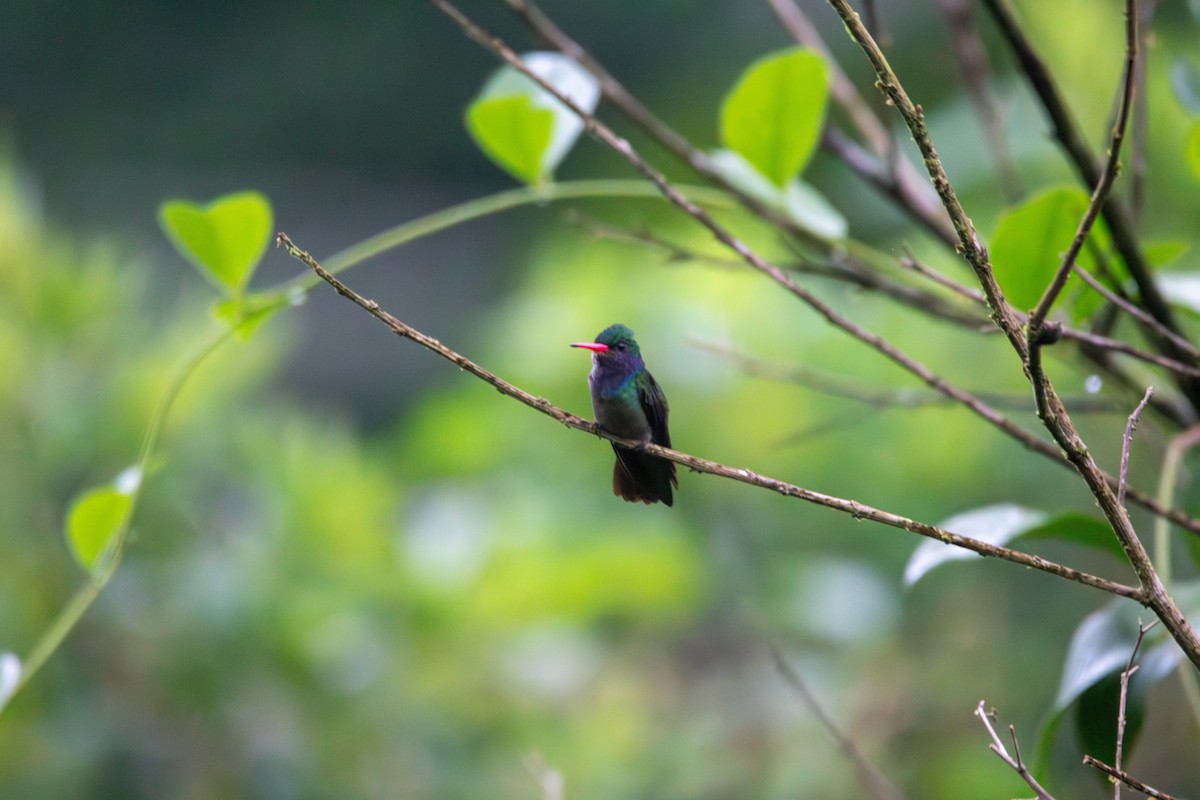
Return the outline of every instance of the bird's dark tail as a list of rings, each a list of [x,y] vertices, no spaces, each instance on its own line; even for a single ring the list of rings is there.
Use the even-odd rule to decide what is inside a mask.
[[[674,463],[643,452],[622,447],[614,444],[613,449],[617,456],[613,476],[613,486],[614,494],[629,502],[642,502],[648,504],[662,502],[669,507],[673,505],[672,485],[678,487]]]

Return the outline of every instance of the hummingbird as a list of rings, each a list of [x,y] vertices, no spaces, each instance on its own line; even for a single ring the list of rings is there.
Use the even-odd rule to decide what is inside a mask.
[[[672,447],[667,423],[668,404],[664,393],[645,366],[633,332],[623,324],[613,324],[601,332],[593,342],[579,342],[570,345],[592,351],[592,367],[588,377],[592,406],[596,421],[602,429],[621,438]],[[628,502],[673,504],[672,486],[677,486],[675,464],[639,450],[612,443],[616,458],[613,474],[613,492]]]

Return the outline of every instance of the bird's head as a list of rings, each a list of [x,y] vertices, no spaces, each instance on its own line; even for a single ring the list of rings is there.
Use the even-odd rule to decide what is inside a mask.
[[[637,370],[643,366],[639,348],[631,329],[621,324],[613,324],[600,333],[593,342],[584,342],[572,343],[572,347],[582,348],[592,351],[595,362],[615,368],[626,367]]]

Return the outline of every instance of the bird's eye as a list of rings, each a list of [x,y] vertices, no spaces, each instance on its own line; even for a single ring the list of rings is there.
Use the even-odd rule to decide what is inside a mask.
[[[627,346],[626,342],[622,341],[617,343],[616,348],[621,351],[627,351]]]

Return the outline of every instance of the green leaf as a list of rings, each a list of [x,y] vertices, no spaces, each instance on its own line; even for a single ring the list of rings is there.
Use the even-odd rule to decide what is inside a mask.
[[[537,183],[544,179],[547,172],[545,158],[551,138],[554,118],[549,110],[538,107],[527,97],[515,95],[476,101],[468,108],[466,119],[467,128],[481,150],[498,166],[525,183]]]
[[[1056,540],[1089,547],[1112,555],[1119,560],[1124,559],[1124,553],[1111,527],[1101,518],[1073,512],[1069,512],[1054,516],[1026,530],[1017,537],[1029,540]]]
[[[93,572],[113,544],[132,503],[132,491],[122,491],[126,487],[106,486],[87,491],[76,498],[69,511],[66,522],[66,539],[75,558],[88,572]]]
[[[159,221],[164,233],[181,255],[200,269],[202,273],[227,293],[240,294],[269,244],[273,226],[272,208],[266,197],[259,192],[247,191],[223,196],[207,204],[197,204],[182,200],[167,201],[159,208]]]
[[[504,170],[523,182],[534,183],[548,180],[584,130],[583,121],[552,94],[512,66],[505,66],[494,72],[465,113],[467,130],[485,155]],[[532,52],[521,56],[524,65],[588,113],[595,111],[601,91],[595,78],[570,58],[554,52]]]
[[[1191,246],[1189,242],[1182,240],[1169,240],[1165,241],[1148,243],[1143,248],[1143,256],[1152,267],[1160,267],[1170,264],[1188,252]]]
[[[1117,724],[1120,702],[1120,691],[1122,668],[1105,676],[1084,690],[1075,706],[1074,722],[1082,753],[1087,754],[1111,764],[1115,755]],[[1126,757],[1131,756],[1145,719],[1146,699],[1146,680],[1131,676],[1126,697],[1126,727],[1123,740],[1123,751]]]
[[[778,187],[783,187],[800,173],[814,151],[820,136],[828,100],[828,68],[823,58],[816,52],[803,48],[793,48],[761,58],[748,68],[725,98],[720,113],[720,137],[723,144],[741,155],[760,173]]]
[[[819,192],[811,185],[797,179],[790,182],[782,189],[776,187],[739,154],[728,149],[716,149],[709,154],[710,164],[735,188],[789,219],[801,228],[823,239],[834,240],[845,238],[848,232],[848,223],[845,217]]]
[[[1152,613],[1126,599],[1117,599],[1085,617],[1074,633],[1063,666],[1058,693],[1039,734],[1037,763],[1043,765],[1047,763],[1055,734],[1065,714],[1077,704],[1076,724],[1093,728],[1082,740],[1092,751],[1084,750],[1099,758],[1096,750],[1111,753],[1116,727],[1116,697],[1119,690],[1119,676],[1129,661],[1137,638],[1139,624],[1152,620]],[[1135,707],[1144,701],[1145,692],[1172,671],[1182,657],[1182,653],[1173,641],[1165,638],[1160,626],[1146,636],[1137,662],[1140,668],[1131,679],[1129,700]],[[1174,595],[1181,608],[1194,614],[1197,597],[1196,583],[1174,586]],[[1131,746],[1137,732],[1126,731],[1126,744]]]
[[[1193,176],[1200,180],[1200,119],[1192,123],[1188,132],[1185,144],[1185,159],[1192,172]]]
[[[940,523],[939,527],[998,546],[1010,546],[1018,539],[1051,539],[1069,542],[1099,549],[1121,558],[1123,554],[1110,528],[1102,520],[1077,513],[1067,513],[1051,517],[1047,513],[1013,504],[994,504],[955,515]],[[909,560],[904,573],[905,583],[911,586],[934,568],[950,561],[965,560],[979,557],[972,551],[930,540],[918,545]]]
[[[1087,207],[1088,197],[1083,191],[1074,187],[1055,187],[1044,190],[1023,203],[1008,210],[1001,216],[991,240],[990,255],[997,279],[1010,302],[1017,308],[1029,309],[1036,305],[1073,239],[1079,222]],[[1078,260],[1082,266],[1089,266],[1090,260],[1085,248]]]

